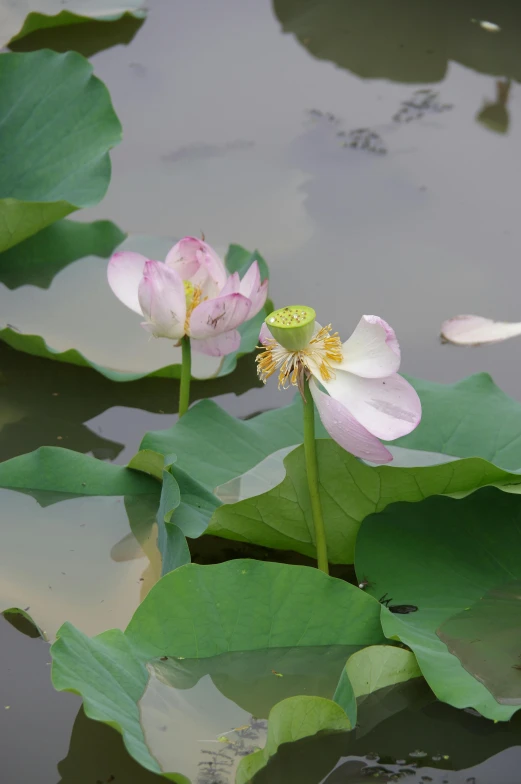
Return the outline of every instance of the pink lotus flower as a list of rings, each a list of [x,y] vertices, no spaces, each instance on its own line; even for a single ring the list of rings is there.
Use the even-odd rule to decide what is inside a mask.
[[[192,349],[211,356],[223,356],[238,350],[241,338],[236,328],[257,314],[266,302],[268,281],[261,282],[258,264],[255,260],[241,281],[237,272],[229,276],[222,260],[208,244],[194,237],[184,237],[170,250],[164,262],[154,261],[134,252],[118,252],[113,255],[108,266],[108,282],[116,296],[127,306],[144,317],[143,327],[156,337],[163,337],[178,341],[186,335],[190,336]]]
[[[303,347],[289,350],[275,340],[265,321],[259,337],[266,350],[257,357],[259,377],[264,381],[279,368],[279,387],[286,388],[291,384],[302,388],[302,374],[308,375],[312,395],[323,424],[330,436],[345,449],[356,456],[372,462],[385,463],[393,460],[392,455],[379,439],[390,441],[410,433],[421,420],[421,404],[415,389],[397,373],[400,365],[400,348],[394,332],[388,324],[377,316],[363,316],[350,338],[342,344],[337,332],[331,335],[331,326],[325,327],[315,324],[310,338]],[[293,313],[299,314],[297,306],[287,309]],[[303,319],[308,311],[315,312],[308,308],[302,308]],[[326,391],[319,390],[319,383]]]

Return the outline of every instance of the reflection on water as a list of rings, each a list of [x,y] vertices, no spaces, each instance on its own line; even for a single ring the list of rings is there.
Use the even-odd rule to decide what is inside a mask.
[[[26,611],[40,628],[48,641],[52,640],[61,624],[67,619],[90,636],[113,627],[124,628],[138,605],[161,575],[161,558],[156,544],[157,534],[155,519],[158,503],[158,496],[122,497],[72,497],[62,494],[37,491],[37,500],[29,495],[12,490],[0,489],[0,496],[3,512],[3,521],[0,530],[0,609],[16,607]]]
[[[312,55],[318,58],[331,60],[341,67],[366,78],[386,78],[401,82],[437,82],[445,77],[451,60],[483,73],[511,76],[519,81],[521,77],[521,65],[518,55],[519,37],[521,33],[521,13],[518,5],[507,0],[460,0],[456,4],[450,0],[426,0],[419,4],[413,0],[372,0],[366,3],[353,0],[273,0],[274,10],[285,32],[293,33]]]
[[[507,133],[509,128],[510,118],[507,106],[510,94],[511,82],[508,78],[506,81],[496,81],[496,96],[495,101],[491,101],[485,100],[484,104],[476,117],[477,121],[481,123],[489,129],[498,133]]]
[[[0,342],[0,461],[35,450],[41,446],[61,446],[84,453],[90,453],[100,459],[127,463],[136,452],[146,430],[171,428],[178,405],[179,384],[173,379],[148,379],[116,384],[89,369],[36,358],[13,350]],[[268,391],[261,388],[255,370],[255,364],[251,357],[244,357],[232,375],[204,382],[192,382],[191,397],[193,401],[209,396],[216,397],[220,405],[237,415],[244,416],[276,403]],[[250,389],[253,394],[238,398]]]
[[[476,312],[516,321],[518,309],[516,287],[503,285],[518,275],[516,230],[519,181],[516,165],[521,94],[514,83],[509,96],[509,134],[487,133],[476,117],[486,99],[493,100],[496,79],[520,78],[518,53],[521,40],[521,8],[508,0],[407,2],[331,0],[273,0],[274,18],[268,4],[245,0],[227,0],[226,13],[210,0],[194,4],[153,0],[145,25],[127,50],[99,53],[93,60],[97,74],[106,81],[125,129],[124,141],[113,152],[113,178],[104,204],[81,213],[84,220],[108,216],[125,230],[168,236],[202,231],[220,249],[232,241],[260,249],[272,267],[272,290],[278,303],[312,299],[317,313],[347,337],[362,313],[380,313],[394,326],[402,344],[405,373],[449,382],[486,368],[507,391],[521,396],[521,382],[505,345],[484,347],[478,352],[450,351],[438,343],[439,324],[454,312]],[[425,104],[429,110],[414,109],[412,122],[393,122],[404,103]],[[501,32],[491,33],[471,19],[498,23]],[[388,154],[368,154],[371,139]],[[321,112],[322,120],[309,124],[309,109]],[[364,149],[351,148],[345,134],[364,131],[350,140]],[[240,149],[227,149],[239,139],[253,143]],[[138,79],[131,64],[138,63],[145,69]],[[436,105],[454,107],[449,111],[433,111]],[[269,50],[269,59],[252,54]],[[208,156],[208,147],[224,154]]]
[[[149,663],[150,679],[140,703],[141,722],[148,748],[165,772],[179,772],[190,778],[194,784],[233,784],[235,770],[242,757],[265,745],[266,735],[266,720],[271,709],[279,700],[298,695],[313,695],[331,698],[346,659],[356,649],[344,646],[273,649],[259,651],[230,653],[206,659],[166,659]],[[212,771],[218,778],[211,780]]]

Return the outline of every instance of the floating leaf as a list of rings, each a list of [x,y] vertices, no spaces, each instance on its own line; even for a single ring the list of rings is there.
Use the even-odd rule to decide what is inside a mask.
[[[462,500],[434,497],[417,504],[393,504],[379,514],[371,516],[364,521],[357,540],[356,567],[358,575],[364,575],[371,583],[366,590],[378,597],[387,594],[393,605],[417,605],[418,611],[407,614],[395,614],[382,606],[382,624],[387,637],[401,640],[413,650],[423,675],[439,699],[459,708],[472,707],[490,719],[508,720],[518,707],[499,704],[487,688],[462,667],[460,662],[437,636],[436,631],[445,621],[475,604],[487,591],[513,580],[521,580],[521,567],[518,555],[521,547],[521,501],[517,496],[501,492],[494,488],[484,488]],[[503,644],[500,637],[496,642],[499,647]]]
[[[0,254],[0,281],[10,289],[15,289],[21,286],[30,285],[48,288],[56,274],[72,262],[89,255],[108,258],[119,244],[125,239],[125,234],[119,230],[117,226],[109,221],[98,221],[91,223],[74,222],[70,220],[62,220],[55,223]]]
[[[268,733],[265,747],[251,755],[244,758],[239,765],[236,776],[236,784],[248,784],[256,773],[267,764],[269,760],[277,751],[281,744],[296,741],[324,731],[347,731],[351,730],[351,724],[342,708],[334,702],[320,697],[298,696],[281,701],[271,710],[268,721]]]
[[[112,107],[109,94],[104,84],[92,75],[92,66],[78,53],[57,54],[48,49],[26,54],[8,53],[0,54],[0,122],[2,129],[0,140],[0,251],[9,248],[77,209],[94,205],[104,196],[109,183],[111,171],[109,150],[121,140],[121,125]]]
[[[25,0],[19,0],[14,4],[6,0],[1,0],[0,5],[0,28],[2,32],[0,46],[4,46],[9,42],[18,40],[32,33],[37,30],[85,23],[94,20],[107,22],[117,20],[128,14],[139,19],[143,19],[146,13],[141,0],[127,0],[121,3],[109,3],[105,0],[91,0],[87,3],[77,0],[68,1],[66,9],[60,0],[37,0],[30,3]]]
[[[172,677],[183,679],[182,659],[202,659],[225,653],[276,650],[276,666],[283,667],[284,654],[279,650],[323,646],[347,646],[352,649],[383,642],[379,619],[379,605],[373,598],[351,585],[327,576],[315,569],[245,560],[236,560],[213,566],[186,565],[164,576],[151,591],[135,613],[125,633],[114,630],[90,639],[66,622],[53,646],[53,683],[57,689],[77,692],[83,696],[86,715],[121,730],[128,750],[143,766],[157,773],[163,772],[177,782],[172,767],[161,765],[151,751],[157,742],[156,734],[167,706],[158,711],[159,699],[164,706],[162,684],[167,685]],[[274,683],[280,683],[280,689],[287,689],[284,672],[281,679],[272,673]],[[177,659],[172,676],[170,658]],[[194,680],[189,674],[185,686]],[[154,673],[150,678],[147,663]]]
[[[181,373],[181,349],[165,339],[154,340],[140,325],[140,317],[127,308],[115,298],[107,283],[107,261],[91,255],[78,261],[56,276],[48,293],[25,287],[14,293],[0,290],[0,310],[8,326],[0,330],[0,339],[15,349],[45,358],[93,368],[113,381],[129,381],[147,377],[179,378]],[[232,372],[241,356],[254,350],[265,313],[262,309],[253,319],[238,327],[243,339],[238,351],[224,358],[212,357],[196,352],[192,355],[192,377],[204,379]],[[165,238],[132,236],[120,246],[121,250],[139,252],[153,259],[163,259],[174,242]],[[244,250],[249,259],[260,258],[258,254],[249,254]],[[81,291],[81,297],[71,296],[71,292]]]

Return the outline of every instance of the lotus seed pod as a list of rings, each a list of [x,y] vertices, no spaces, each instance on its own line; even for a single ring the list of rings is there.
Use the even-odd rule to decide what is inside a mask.
[[[266,324],[274,338],[279,344],[289,351],[298,351],[307,347],[314,334],[316,312],[311,308],[306,306],[294,305],[277,310],[271,313],[266,319]]]

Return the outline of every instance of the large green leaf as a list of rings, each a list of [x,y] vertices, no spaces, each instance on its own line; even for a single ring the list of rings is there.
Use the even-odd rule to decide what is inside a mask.
[[[507,470],[521,469],[521,403],[509,397],[499,389],[487,373],[474,375],[454,384],[446,385],[418,379],[409,379],[417,391],[422,402],[422,419],[418,427],[409,435],[397,440],[394,444],[414,449],[431,451],[461,457],[481,457]]]
[[[123,2],[110,3],[106,0],[91,0],[87,3],[80,0],[69,0],[66,10],[60,0],[34,0],[30,3],[25,0],[17,0],[16,4],[5,0],[0,0],[0,27],[1,33],[0,46],[4,46],[8,43],[24,37],[37,30],[84,23],[93,20],[103,21],[107,22],[117,20],[127,14],[141,19],[145,17],[146,13],[141,0],[127,0]]]
[[[141,450],[149,450],[165,455],[174,453],[178,456],[177,465],[212,492],[217,487],[252,469],[272,453],[282,448],[302,443],[302,400],[297,394],[290,404],[282,408],[268,411],[244,421],[236,418],[226,412],[213,401],[199,401],[171,429],[150,432],[145,435],[141,444]],[[324,437],[325,431],[317,416],[316,437]],[[223,447],[226,443],[226,460],[223,460]]]
[[[0,254],[0,281],[10,289],[15,289],[21,286],[30,285],[48,288],[56,274],[72,262],[89,255],[108,258],[119,244],[125,239],[125,234],[114,224],[109,221],[98,221],[91,223],[74,222],[70,220],[62,220],[55,223]]]
[[[521,577],[521,499],[516,495],[504,493],[494,488],[484,488],[462,500],[434,497],[417,504],[395,504],[365,520],[358,537],[356,556],[357,573],[366,577],[371,583],[366,590],[379,597],[387,593],[392,605],[415,605],[419,610],[406,614],[395,614],[382,606],[382,623],[386,636],[403,640],[414,652],[424,677],[439,698],[458,708],[473,707],[486,717],[499,720],[508,720],[519,706],[500,705],[485,686],[464,669],[460,662],[437,636],[436,631],[444,621],[473,605],[489,590]],[[496,643],[500,648],[503,644],[502,637],[498,636]]]
[[[150,335],[140,327],[139,317],[116,299],[106,281],[107,261],[93,256],[87,256],[66,268],[55,278],[49,291],[44,293],[24,288],[14,294],[0,291],[0,307],[4,321],[11,322],[0,331],[0,339],[17,350],[49,359],[93,368],[113,381],[129,381],[147,377],[179,378],[181,373],[181,349],[167,340],[150,340]],[[234,370],[239,358],[255,349],[261,325],[266,313],[263,309],[254,318],[239,327],[242,338],[239,350],[224,358],[212,357],[193,351],[192,374],[194,378],[205,379],[230,373]],[[174,241],[165,238],[134,235],[127,239],[119,249],[143,253],[149,258],[160,259],[165,257]],[[256,258],[265,270],[266,264],[257,253],[251,254],[235,245],[234,256],[238,251],[251,262]],[[81,299],[73,292],[81,291]]]
[[[109,150],[121,140],[121,126],[111,104],[109,93],[103,83],[92,75],[92,66],[78,53],[59,54],[46,50],[26,54],[6,53],[0,55],[0,250],[5,250],[79,208],[94,205],[104,196],[109,183],[111,171]]]
[[[244,758],[237,769],[236,778],[236,784],[248,784],[256,773],[267,764],[269,760],[277,751],[281,744],[297,741],[324,731],[347,731],[351,730],[351,724],[344,711],[339,705],[332,701],[321,697],[297,696],[282,701],[274,706],[269,716],[267,741],[264,748]]]
[[[0,535],[3,577],[0,595],[0,611],[19,609],[32,618],[45,637],[52,639],[65,619],[71,620],[91,634],[115,625],[125,626],[134,610],[161,574],[161,556],[157,546],[156,514],[159,502],[160,487],[156,480],[123,467],[110,464],[76,452],[54,447],[44,447],[33,453],[19,456],[0,464],[0,491],[4,512]]]
[[[169,733],[157,734],[161,727],[189,725],[190,711],[186,710],[188,695],[182,698],[183,711],[179,715],[179,702],[171,687],[172,683],[186,689],[194,680],[190,673],[185,680],[183,659],[200,659],[226,654],[275,650],[277,662],[285,661],[280,649],[312,648],[332,646],[348,646],[351,650],[383,641],[379,620],[380,606],[373,598],[351,585],[327,576],[315,569],[246,560],[236,560],[214,566],[186,565],[164,576],[151,591],[135,613],[124,634],[114,629],[91,640],[68,623],[63,626],[52,649],[53,662],[52,677],[56,689],[73,691],[83,696],[85,713],[92,718],[109,724],[119,730],[130,753],[145,767],[158,773],[162,771],[175,781],[186,781],[184,771],[174,772],[171,754],[176,752]],[[288,696],[285,678],[291,674],[289,660],[285,659],[288,670],[270,673],[275,684],[279,681],[283,697]],[[227,730],[224,710],[219,710],[222,731]],[[237,659],[234,668],[226,667],[228,673],[241,673]],[[195,724],[196,738],[201,738],[201,726]],[[239,726],[232,717],[230,729]],[[247,669],[240,677],[247,680]],[[195,742],[190,736],[183,743]]]
[[[456,460],[419,451],[395,449],[395,464],[372,467],[358,460],[330,439],[318,439],[317,444],[319,471],[319,487],[327,536],[329,560],[335,563],[353,563],[356,537],[361,523],[369,514],[383,510],[388,504],[398,501],[416,502],[437,494],[467,493],[485,485],[494,484],[515,485],[521,483],[521,474],[507,472],[480,458]],[[211,520],[208,533],[279,549],[292,549],[309,556],[315,555],[312,515],[307,484],[304,449],[301,445],[283,458],[285,477],[281,482],[271,465],[270,472],[275,478],[267,492],[255,493],[255,480],[264,488],[259,466],[245,476],[215,491],[222,500],[232,497],[231,485],[241,499],[236,503],[226,503],[217,508]]]

